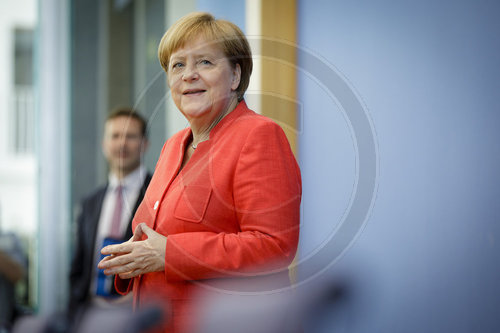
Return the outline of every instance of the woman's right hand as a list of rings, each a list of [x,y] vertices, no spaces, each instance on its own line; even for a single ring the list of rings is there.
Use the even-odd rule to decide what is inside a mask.
[[[106,275],[112,275],[117,274],[123,279],[129,279],[147,273],[159,271],[163,271],[165,266],[165,254],[167,237],[160,234],[149,227],[143,222],[137,226],[131,239],[121,244],[107,246],[102,249],[101,253],[108,256],[101,260],[98,265],[98,268],[103,269]],[[142,240],[145,235],[146,239]]]

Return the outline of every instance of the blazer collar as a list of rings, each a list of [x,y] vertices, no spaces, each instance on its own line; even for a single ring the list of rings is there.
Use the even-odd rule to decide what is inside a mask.
[[[238,118],[242,115],[249,111],[249,110],[244,99],[235,107],[235,109],[228,114],[211,130],[210,135],[210,140],[216,138],[218,134],[224,131],[224,129],[228,127],[234,120]]]
[[[214,141],[220,134],[224,132],[224,129],[228,127],[235,120],[244,114],[250,111],[247,106],[245,101],[243,99],[235,108],[235,109],[228,114],[211,130],[209,139],[205,141],[199,143],[198,149],[207,144]],[[181,139],[180,143],[181,147],[180,151],[182,155],[185,150],[187,143],[192,136],[192,132],[190,128],[186,128],[184,133],[181,135]]]

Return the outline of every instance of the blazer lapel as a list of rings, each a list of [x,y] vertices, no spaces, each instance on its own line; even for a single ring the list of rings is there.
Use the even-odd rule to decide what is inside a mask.
[[[158,163],[154,173],[153,178],[158,177],[164,181],[160,184],[162,185],[152,188],[146,195],[148,196],[147,201],[149,204],[162,201],[172,182],[178,175],[184,154],[185,147],[187,140],[191,134],[190,128],[186,128],[182,134],[178,136],[176,141],[166,146],[166,150],[162,152],[161,157],[165,160]],[[147,225],[153,229],[156,227],[156,215],[158,211],[153,208],[155,207],[147,207],[152,210],[154,215],[154,225]]]

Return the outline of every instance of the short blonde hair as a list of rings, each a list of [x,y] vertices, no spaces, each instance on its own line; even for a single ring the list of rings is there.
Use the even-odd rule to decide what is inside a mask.
[[[218,44],[234,68],[238,63],[241,69],[241,76],[239,85],[236,90],[238,96],[238,100],[241,101],[246,90],[247,90],[253,65],[250,47],[246,38],[240,29],[234,24],[226,20],[218,19],[216,20],[213,15],[203,12],[193,12],[181,18],[168,29],[160,41],[158,52],[159,61],[164,70],[168,73],[169,62],[172,53],[181,48],[188,42],[200,36],[204,37],[208,41],[214,41]]]

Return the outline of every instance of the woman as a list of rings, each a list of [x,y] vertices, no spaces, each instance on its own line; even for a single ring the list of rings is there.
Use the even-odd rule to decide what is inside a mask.
[[[167,140],[157,163],[153,178],[133,221],[134,235],[128,242],[103,248],[102,253],[108,255],[99,265],[108,274],[119,274],[114,284],[122,294],[133,290],[135,307],[140,307],[155,299],[169,305],[167,332],[186,331],[195,319],[193,301],[206,286],[236,290],[255,290],[261,288],[279,288],[288,282],[288,266],[295,256],[298,241],[301,189],[300,171],[283,131],[272,121],[248,109],[243,97],[248,85],[252,67],[251,52],[247,41],[239,28],[228,21],[218,20],[208,13],[194,13],[181,18],[164,35],[159,46],[159,60],[166,73],[173,100],[190,125]]]

